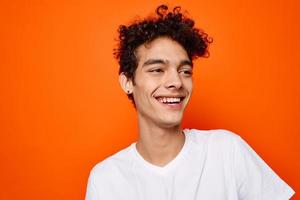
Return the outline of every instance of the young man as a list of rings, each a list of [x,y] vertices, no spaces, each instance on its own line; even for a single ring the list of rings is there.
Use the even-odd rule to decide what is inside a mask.
[[[178,6],[169,12],[167,6],[163,5],[156,9],[157,17],[147,19],[134,23],[129,26],[120,26],[120,44],[115,53],[120,65],[120,85],[134,103],[138,117],[139,137],[138,141],[125,149],[97,164],[90,173],[86,196],[86,200],[222,200],[226,199],[231,200],[245,199],[250,200],[288,200],[295,192],[271,170],[264,162],[237,134],[224,130],[212,130],[206,131],[182,129],[181,125],[183,114],[191,96],[193,88],[192,76],[193,66],[193,59],[208,55],[207,47],[211,41],[207,35],[194,27],[194,22],[183,15]]]

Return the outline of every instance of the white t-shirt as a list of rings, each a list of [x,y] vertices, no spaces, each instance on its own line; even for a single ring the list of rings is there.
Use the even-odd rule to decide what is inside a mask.
[[[223,130],[217,130],[201,131],[193,129],[191,130],[186,129],[184,132],[186,140],[183,147],[177,156],[164,167],[155,166],[143,159],[136,149],[136,143],[135,143],[121,151],[99,163],[91,171],[87,187],[86,200],[288,200],[295,192],[269,168],[265,163],[251,148],[248,144],[237,135],[229,131]]]

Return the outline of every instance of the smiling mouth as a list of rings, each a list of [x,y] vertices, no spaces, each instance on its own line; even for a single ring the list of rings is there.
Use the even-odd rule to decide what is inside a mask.
[[[174,105],[179,104],[186,98],[184,97],[156,97],[156,100],[163,104],[170,105]]]

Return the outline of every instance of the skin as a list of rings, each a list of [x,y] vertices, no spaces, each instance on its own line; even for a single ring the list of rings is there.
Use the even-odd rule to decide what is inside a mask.
[[[185,140],[181,125],[184,112],[192,93],[193,88],[192,73],[192,64],[188,57],[187,53],[183,47],[175,41],[167,37],[160,37],[146,44],[141,45],[136,49],[136,53],[138,60],[138,66],[136,70],[134,82],[123,74],[119,76],[120,83],[124,91],[133,94],[138,118],[139,136],[136,147],[141,156],[147,161],[154,165],[161,167],[166,166],[169,162],[175,158],[182,148]],[[164,97],[179,97],[183,100],[178,104],[165,104],[160,101]]]

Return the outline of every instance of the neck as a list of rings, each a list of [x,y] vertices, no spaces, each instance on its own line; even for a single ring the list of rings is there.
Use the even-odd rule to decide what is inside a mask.
[[[164,166],[174,159],[180,151],[184,145],[185,137],[183,133],[180,125],[175,126],[171,127],[162,127],[154,125],[155,124],[144,123],[143,120],[139,120],[139,137],[136,148],[140,155],[147,161],[154,165],[160,166]]]

